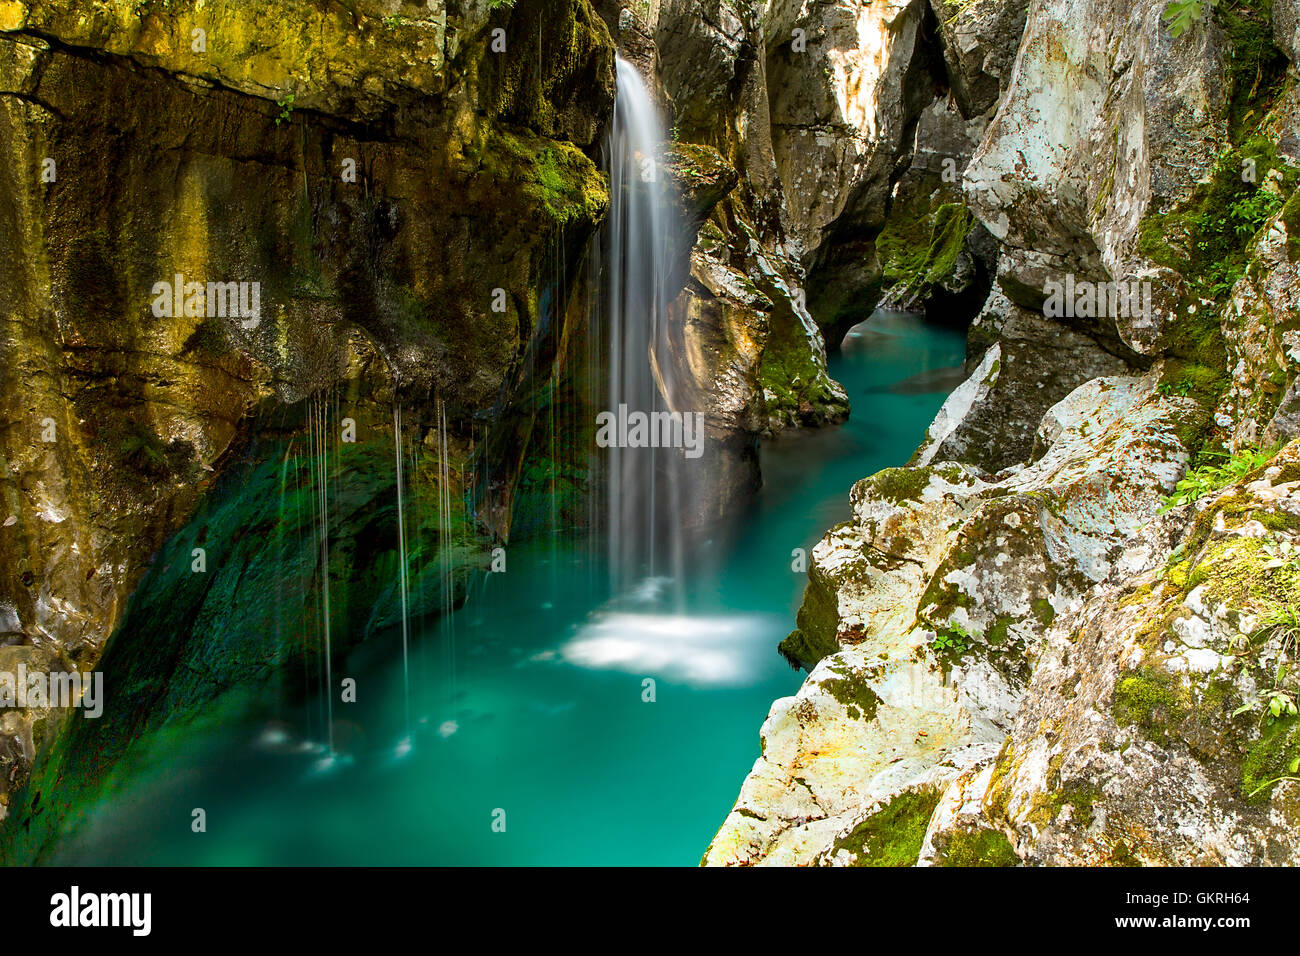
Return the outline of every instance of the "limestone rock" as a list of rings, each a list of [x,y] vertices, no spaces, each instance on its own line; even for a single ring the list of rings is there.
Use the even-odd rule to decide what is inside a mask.
[[[1144,375],[1101,378],[1085,383],[1052,408],[1040,424],[1041,457],[990,479],[968,466],[948,463],[885,471],[854,486],[854,520],[830,533],[815,549],[800,627],[782,647],[788,655],[815,667],[797,696],[776,702],[763,729],[764,749],[705,859],[705,863],[851,863],[864,852],[854,841],[872,829],[871,820],[904,794],[934,791],[935,797],[966,771],[986,765],[1015,723],[1049,627],[1115,571],[1125,546],[1151,518],[1185,466],[1187,454],[1177,435],[1179,422],[1195,403],[1158,393],[1159,371]],[[1005,848],[993,834],[967,833],[988,852],[1005,859]],[[956,856],[975,852],[968,841]],[[999,830],[987,821],[973,830]],[[910,861],[922,850],[919,835]]]
[[[978,0],[974,3],[951,0],[931,0],[942,43],[947,72],[963,114],[974,118],[995,106],[1002,92],[1008,87],[1016,55],[1025,26],[1029,0]]]
[[[1043,280],[1071,273],[1084,280],[1119,281],[1146,274],[1152,265],[1134,251],[1140,224],[1148,212],[1161,211],[1182,200],[1213,163],[1225,133],[1224,39],[1216,26],[1190,31],[1174,41],[1161,23],[1162,8],[1115,2],[1050,0],[1032,5],[1009,89],[965,177],[966,197],[980,219],[1004,245],[1000,281],[1015,302],[1033,310],[1043,306]],[[1119,316],[1082,324],[1088,332],[1113,336],[1137,352],[1152,354],[1163,346],[1165,308],[1134,322]]]
[[[1096,342],[1013,304],[996,288],[970,330],[971,354],[980,355],[979,348],[989,342],[970,378],[949,396],[916,455],[918,464],[958,459],[993,473],[1029,459],[1034,449],[1033,422],[1087,379],[1129,371],[1125,361],[1103,350]]]

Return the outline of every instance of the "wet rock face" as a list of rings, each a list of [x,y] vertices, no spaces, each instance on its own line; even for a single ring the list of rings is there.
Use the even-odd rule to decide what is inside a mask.
[[[827,373],[825,341],[808,308],[807,280],[782,219],[786,203],[772,148],[764,43],[765,13],[758,4],[697,0],[667,0],[659,5],[655,30],[660,62],[660,80],[671,103],[676,155],[689,159],[683,180],[694,193],[707,192],[711,153],[735,170],[739,180],[693,226],[688,279],[674,310],[682,317],[683,348],[695,389],[711,410],[712,432],[721,446],[745,450],[740,459],[725,456],[726,470],[707,479],[723,493],[721,500],[737,502],[757,488],[757,443],[760,435],[843,420],[849,409],[846,395]]]
[[[584,0],[556,5],[521,2],[510,12],[436,6],[395,18],[377,4],[332,9],[306,2],[265,12],[245,4],[170,4],[166,14],[136,3],[4,4],[0,15],[0,116],[0,244],[0,328],[5,356],[0,488],[0,640],[77,670],[96,663],[151,555],[184,523],[226,468],[259,441],[292,437],[306,396],[331,391],[366,440],[379,441],[395,396],[417,405],[406,421],[418,443],[442,400],[454,431],[487,414],[518,378],[521,355],[545,336],[560,337],[565,321],[543,322],[536,290],[549,285],[555,297],[575,276],[553,274],[558,249],[585,243],[609,198],[591,154],[613,100],[613,48],[603,25]],[[256,282],[261,308],[255,317],[209,314],[205,303],[177,309],[154,286],[155,283]],[[490,49],[495,28],[506,44],[540,46],[549,56],[501,58]],[[30,748],[14,745],[0,800],[23,779]],[[21,718],[28,734],[54,730],[59,721],[31,711]],[[517,474],[499,478],[507,501]]]

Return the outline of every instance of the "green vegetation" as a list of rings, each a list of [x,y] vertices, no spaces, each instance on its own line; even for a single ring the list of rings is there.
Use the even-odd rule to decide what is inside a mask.
[[[1279,665],[1272,688],[1259,691],[1254,699],[1249,699],[1232,714],[1233,718],[1245,713],[1261,710],[1261,721],[1266,724],[1287,717],[1294,717],[1298,714],[1295,691],[1285,686],[1287,671],[1286,665]]]
[[[1195,502],[1235,484],[1267,464],[1276,452],[1247,448],[1231,456],[1220,452],[1203,451],[1202,456],[1211,456],[1226,460],[1226,464],[1203,464],[1193,468],[1177,483],[1174,493],[1164,498],[1160,513],[1164,513],[1175,507]]]
[[[820,687],[845,706],[848,715],[853,719],[869,721],[874,718],[880,699],[862,679],[843,667],[835,667],[834,672],[837,676],[820,682]]]
[[[1300,171],[1278,159],[1275,145],[1265,137],[1254,137],[1239,147],[1228,147],[1219,154],[1207,183],[1202,184],[1184,205],[1169,213],[1151,217],[1144,222],[1139,239],[1139,250],[1150,259],[1184,274],[1196,299],[1213,301],[1225,297],[1246,271],[1248,243],[1271,216],[1283,207],[1283,197],[1264,185],[1274,171],[1281,177],[1280,191],[1287,194],[1300,180]]]
[[[281,110],[275,120],[275,124],[278,128],[282,123],[290,122],[295,100],[295,94],[289,93],[281,100],[277,101],[277,105]]]
[[[1191,711],[1190,695],[1179,684],[1176,678],[1148,666],[1124,676],[1117,682],[1114,694],[1113,714],[1120,727],[1137,726],[1147,738],[1163,747],[1168,747],[1177,736],[1176,731]]]
[[[970,832],[961,831],[951,834],[944,845],[938,865],[949,867],[1006,867],[1017,866],[1020,862],[1007,838],[1002,832],[989,829],[981,829]]]
[[[943,203],[928,213],[923,210],[908,208],[892,214],[877,239],[876,246],[882,266],[886,287],[898,301],[927,298],[934,286],[943,284],[952,278],[967,238],[975,222],[973,214],[962,202]]]
[[[1273,0],[1236,0],[1230,4],[1219,4],[1214,9],[1214,18],[1227,38],[1229,49],[1226,78],[1230,88],[1229,131],[1234,142],[1242,142],[1252,128],[1257,128],[1269,105],[1283,88],[1289,60],[1274,44],[1273,15]]]
[[[608,189],[606,180],[587,156],[570,144],[542,139],[526,129],[513,132],[493,132],[471,156],[493,183],[512,182],[521,185],[524,196],[536,204],[536,210],[549,221],[562,226],[580,220],[598,222],[608,204]]]
[[[1284,780],[1296,780],[1296,774],[1300,772],[1300,718],[1294,715],[1284,715],[1266,725],[1260,738],[1248,751],[1242,765],[1242,792],[1252,802],[1264,802],[1273,786]]]
[[[855,865],[875,867],[909,867],[915,864],[919,856],[929,822],[939,801],[939,792],[933,788],[900,793],[859,824],[848,834],[836,841],[831,852],[832,856],[840,850],[847,850],[856,856]]]
[[[930,645],[932,650],[951,659],[959,658],[968,651],[977,639],[974,635],[960,624],[950,623],[946,628],[938,633]]]
[[[1176,36],[1211,16],[1227,41],[1228,140],[1205,179],[1178,208],[1146,218],[1139,231],[1138,249],[1145,257],[1184,276],[1188,289],[1170,326],[1166,368],[1160,387],[1165,394],[1191,398],[1211,410],[1229,382],[1226,351],[1220,323],[1231,290],[1247,272],[1251,242],[1273,215],[1287,212],[1286,196],[1294,195],[1300,171],[1281,160],[1266,127],[1269,109],[1285,84],[1287,58],[1273,45],[1272,0],[1236,0],[1231,4],[1178,0],[1167,7],[1164,18]],[[1180,428],[1180,437],[1194,454],[1214,427],[1207,419],[1193,421]]]
[[[1206,18],[1208,12],[1218,5],[1219,0],[1173,0],[1164,11],[1162,19],[1167,26],[1172,37],[1177,38],[1198,22]]]

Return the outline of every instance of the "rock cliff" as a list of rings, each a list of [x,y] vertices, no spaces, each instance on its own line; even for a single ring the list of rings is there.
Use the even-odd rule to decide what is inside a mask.
[[[963,202],[996,242],[996,283],[969,331],[969,379],[950,396],[911,463],[861,480],[852,490],[853,517],[817,546],[797,627],[781,649],[810,673],[797,695],[776,702],[762,730],[762,754],[704,859],[705,864],[918,865],[1294,865],[1300,812],[1295,710],[1296,426],[1297,200],[1296,4],[1284,0],[1223,5],[1174,37],[1160,7],[1036,0],[1027,6],[980,0],[934,6],[952,92],[966,113],[997,97],[997,105],[963,174]],[[1151,306],[1094,308],[1097,288],[1140,288]],[[1070,309],[1050,300],[1068,280]],[[1019,42],[1012,64],[1004,54],[1008,30]]]

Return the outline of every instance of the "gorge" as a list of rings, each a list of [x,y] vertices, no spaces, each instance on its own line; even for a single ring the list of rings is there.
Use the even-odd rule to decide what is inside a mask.
[[[227,0],[0,2],[0,497],[0,672],[94,674],[97,710],[34,704],[0,709],[0,860],[7,864],[1293,865],[1300,856],[1300,715],[1296,714],[1300,535],[1300,6],[1293,0],[1137,5],[1114,0],[295,0],[255,6]],[[159,283],[171,305],[197,282],[210,302],[158,311]]]

